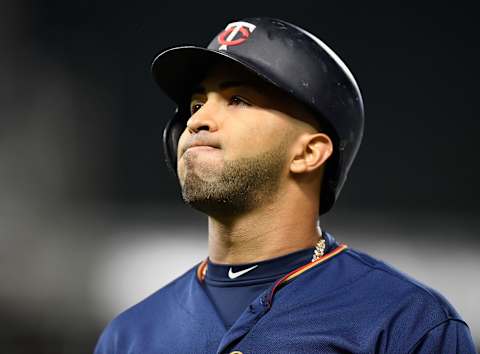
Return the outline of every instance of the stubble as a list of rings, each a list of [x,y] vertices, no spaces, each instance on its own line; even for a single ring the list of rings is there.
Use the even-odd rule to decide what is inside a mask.
[[[195,169],[188,166],[192,161],[186,161],[186,172],[184,180],[181,184],[183,201],[187,204],[200,211],[212,216],[227,215],[233,215],[246,212],[272,201],[276,196],[280,184],[282,171],[285,165],[287,156],[286,144],[283,143],[269,151],[261,153],[253,157],[236,159],[232,161],[224,161],[223,169],[219,172],[212,170],[211,174],[216,173],[218,175],[203,179],[195,173]]]

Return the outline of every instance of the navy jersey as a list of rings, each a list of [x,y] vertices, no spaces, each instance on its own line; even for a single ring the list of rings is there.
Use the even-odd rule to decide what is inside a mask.
[[[386,264],[358,251],[348,249],[346,245],[340,245],[315,262],[310,262],[281,277],[252,301],[230,328],[226,328],[222,319],[205,291],[204,282],[207,261],[202,262],[146,299],[116,317],[103,332],[96,346],[95,354],[222,353],[303,353],[443,353],[475,354],[473,342],[467,325],[449,303],[440,294],[399,272]]]

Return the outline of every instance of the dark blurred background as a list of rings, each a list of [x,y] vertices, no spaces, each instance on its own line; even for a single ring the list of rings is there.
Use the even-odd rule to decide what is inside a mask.
[[[333,48],[352,70],[364,95],[367,122],[363,145],[336,207],[322,219],[322,226],[341,240],[390,263],[444,293],[470,325],[476,344],[480,344],[479,226],[478,151],[478,95],[479,63],[478,28],[475,8],[467,3],[443,4],[435,2],[397,3],[294,1],[191,2],[157,1],[131,2],[85,0],[80,2],[6,0],[0,1],[0,344],[4,353],[90,353],[104,325],[115,316],[206,257],[206,217],[183,205],[175,179],[166,170],[161,149],[162,129],[175,107],[156,87],[149,72],[150,61],[164,48],[179,44],[205,44],[229,22],[254,15],[283,18],[312,32]]]

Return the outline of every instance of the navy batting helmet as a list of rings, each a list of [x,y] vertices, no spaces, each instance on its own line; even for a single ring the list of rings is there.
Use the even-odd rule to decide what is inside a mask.
[[[168,122],[164,131],[163,140],[167,165],[177,174],[177,147],[179,138],[186,126],[186,122],[190,116],[190,95],[192,87],[203,79],[209,69],[220,62],[231,62],[242,66],[267,82],[279,88],[303,104],[313,112],[323,130],[330,136],[334,145],[333,153],[327,162],[321,189],[320,204],[320,215],[329,211],[335,202],[346,180],[348,172],[358,150],[363,136],[364,116],[363,101],[357,84],[352,74],[339,57],[319,39],[310,33],[292,24],[281,20],[269,18],[250,18],[228,24],[210,43],[207,48],[192,46],[179,46],[165,50],[154,59],[152,66],[152,72],[157,83],[166,94],[177,103],[176,113]]]

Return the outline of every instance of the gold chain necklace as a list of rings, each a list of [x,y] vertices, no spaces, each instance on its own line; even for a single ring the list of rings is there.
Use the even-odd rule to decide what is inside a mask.
[[[325,238],[324,240],[323,235],[321,232],[320,237],[320,238],[316,244],[313,256],[311,262],[314,262],[324,255],[325,249]]]

